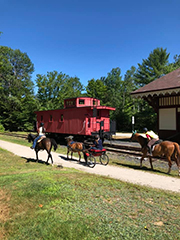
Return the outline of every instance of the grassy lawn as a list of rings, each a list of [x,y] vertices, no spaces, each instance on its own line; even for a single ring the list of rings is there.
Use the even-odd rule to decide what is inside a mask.
[[[72,169],[60,168],[33,162],[29,162],[4,150],[0,149],[0,209],[1,213],[0,218],[0,239],[6,239],[10,240],[19,239],[43,239],[47,240],[68,239],[76,240],[85,239],[89,240],[100,239],[156,239],[180,239],[180,195],[178,194],[161,191],[138,186],[107,178],[85,173]]]

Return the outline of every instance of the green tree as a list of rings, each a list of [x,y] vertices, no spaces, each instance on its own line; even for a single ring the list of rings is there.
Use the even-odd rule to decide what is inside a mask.
[[[107,95],[107,89],[105,85],[102,80],[98,79],[97,80],[93,79],[92,79],[88,81],[88,84],[86,88],[87,96],[99,99],[101,100],[101,104],[103,105],[106,101]]]
[[[56,70],[52,72],[48,72],[47,75],[42,75],[38,74],[36,79],[36,83],[38,88],[37,94],[37,98],[40,104],[40,110],[48,110],[52,109],[63,108],[64,104],[64,99],[67,98],[76,97],[81,96],[83,90],[83,86],[80,82],[79,78],[75,77],[71,77],[61,72],[59,74]]]
[[[136,89],[135,80],[136,67],[132,66],[131,69],[126,72],[124,78],[122,86],[122,102],[119,107],[116,119],[117,125],[118,130],[125,131],[130,131],[132,130],[132,126],[131,122],[132,116],[134,116],[136,108],[136,101],[133,99],[132,98],[130,94],[132,91]]]
[[[168,58],[169,58],[170,53],[167,53],[167,49],[159,48],[155,48],[150,54],[147,59],[143,59],[142,64],[138,64],[138,67],[136,75],[136,83],[141,87],[162,76],[167,73],[172,71],[172,69],[169,64]]]
[[[137,72],[135,75],[135,82],[139,88],[170,72],[174,70],[175,69],[175,65],[171,63],[169,63],[169,57],[170,53],[167,53],[167,49],[159,48],[155,48],[149,55],[147,59],[143,59],[142,64],[138,64],[138,67]],[[134,100],[135,104],[134,109],[135,107],[135,112],[136,126],[141,132],[144,126],[156,130],[157,124],[157,118],[156,114],[152,108],[152,107],[148,105],[145,101],[141,100]]]
[[[108,74],[106,78],[102,78],[105,85],[107,89],[106,101],[106,105],[118,108],[119,106],[122,102],[122,97],[123,99],[122,92],[122,87],[123,83],[122,79],[121,72],[120,68],[116,67],[118,68],[113,68]]]
[[[176,69],[180,67],[180,55],[175,54],[177,55],[174,56],[174,60],[173,65],[174,69]]]
[[[0,46],[0,108],[1,118],[0,120],[6,130],[14,130],[23,129],[27,130],[27,125],[29,126],[28,128],[32,128],[31,116],[27,117],[23,112],[23,106],[22,104],[25,99],[30,96],[33,98],[33,83],[31,80],[31,75],[34,70],[34,66],[26,53],[22,53],[19,49],[14,50],[8,47]],[[31,101],[30,106],[26,104],[27,109],[35,104],[35,98],[33,103]],[[24,117],[26,120],[26,127],[22,124]]]

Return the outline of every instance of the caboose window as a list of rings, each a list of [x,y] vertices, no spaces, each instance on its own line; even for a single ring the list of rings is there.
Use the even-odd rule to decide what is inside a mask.
[[[64,118],[62,113],[61,116],[60,121],[63,122]]]
[[[51,123],[53,120],[53,118],[51,114],[49,120]]]
[[[88,118],[88,128],[92,127],[91,126],[91,120],[92,119]]]
[[[79,99],[79,104],[84,105],[84,100],[83,99]]]
[[[43,120],[43,115],[41,115],[41,123]]]
[[[101,111],[97,110],[97,118],[100,118],[100,112]]]

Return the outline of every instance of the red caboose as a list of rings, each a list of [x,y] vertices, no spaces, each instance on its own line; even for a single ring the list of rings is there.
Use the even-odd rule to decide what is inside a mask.
[[[101,135],[101,137],[108,137],[115,132],[115,127],[112,132],[111,130],[109,114],[110,110],[114,111],[115,108],[104,106],[100,106],[100,100],[88,97],[80,97],[76,98],[70,98],[64,100],[64,109],[60,109],[43,111],[36,111],[37,119],[37,123],[39,127],[40,122],[43,122],[47,133],[59,134],[68,135],[72,135],[91,136],[97,134],[97,133]]]

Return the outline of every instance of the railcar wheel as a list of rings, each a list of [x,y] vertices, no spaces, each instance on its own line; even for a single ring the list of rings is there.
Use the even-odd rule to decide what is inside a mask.
[[[87,159],[87,165],[92,168],[96,165],[96,160],[94,156],[89,156]]]
[[[109,163],[109,158],[106,154],[102,154],[100,157],[100,160],[101,164],[106,165]]]

